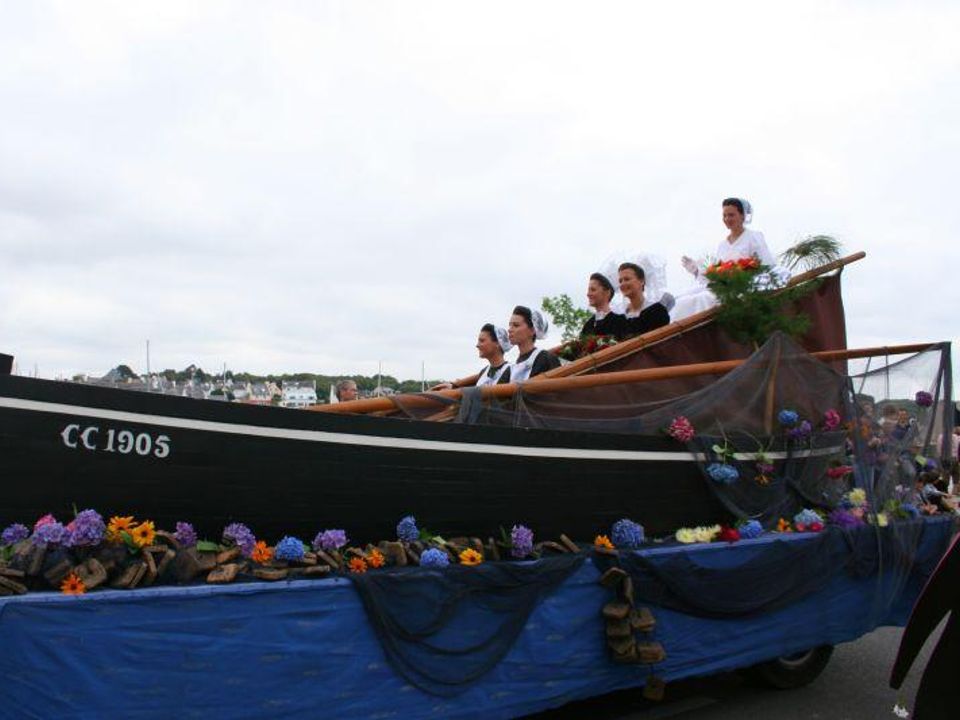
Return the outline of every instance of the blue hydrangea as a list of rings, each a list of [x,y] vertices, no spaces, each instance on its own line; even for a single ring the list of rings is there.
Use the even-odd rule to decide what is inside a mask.
[[[414,542],[419,540],[420,534],[414,516],[410,515],[401,519],[398,524],[396,529],[398,539],[404,542]]]
[[[759,521],[752,519],[739,526],[739,532],[742,539],[750,539],[758,537],[763,533],[763,527]]]
[[[533,531],[523,525],[516,525],[512,527],[511,536],[511,554],[516,558],[524,558],[531,554],[533,550]]]
[[[635,549],[640,547],[644,541],[644,528],[639,524],[629,519],[624,518],[615,522],[611,530],[611,540],[617,548]]]
[[[313,542],[313,546],[314,550],[334,551],[345,546],[348,541],[345,531],[341,529],[326,529],[317,534]]]
[[[35,544],[43,544],[45,545],[61,543],[66,535],[66,529],[60,522],[49,522],[37,528],[32,535],[32,542]]]
[[[420,565],[423,567],[444,567],[448,566],[450,561],[447,553],[437,548],[429,548],[423,552],[420,558]]]
[[[794,427],[800,419],[798,413],[792,410],[784,409],[779,412],[778,416],[778,420],[781,426],[789,428]]]
[[[732,484],[739,479],[739,472],[734,466],[722,463],[711,463],[706,470],[711,479],[720,484]]]
[[[809,508],[805,508],[794,516],[793,522],[798,525],[803,525],[807,526],[813,523],[822,523],[823,519],[817,512]]]
[[[301,540],[295,537],[289,536],[285,536],[276,544],[274,557],[278,560],[289,561],[301,561],[304,557],[304,546]]]
[[[174,537],[177,542],[183,547],[187,548],[195,546],[197,542],[197,535],[192,525],[188,522],[177,522]]]
[[[5,545],[11,545],[25,540],[30,534],[30,530],[24,524],[18,523],[10,525],[4,529],[0,538]]]

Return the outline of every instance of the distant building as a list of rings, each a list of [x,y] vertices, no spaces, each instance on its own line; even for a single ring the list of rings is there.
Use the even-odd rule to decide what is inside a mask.
[[[304,381],[300,382],[288,381],[283,384],[281,396],[281,406],[291,408],[303,408],[312,405],[317,404],[316,386],[314,381]]]

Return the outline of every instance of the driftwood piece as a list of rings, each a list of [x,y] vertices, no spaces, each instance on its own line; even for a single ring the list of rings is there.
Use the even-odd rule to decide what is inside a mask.
[[[631,577],[628,574],[623,580],[619,589],[620,596],[632,607],[634,605],[635,601],[634,585]]]
[[[609,589],[617,589],[621,583],[627,577],[627,573],[620,567],[611,567],[601,575],[599,582],[601,585]]]
[[[614,654],[614,658],[621,662],[630,661],[635,661],[636,655],[636,643],[633,637],[629,635],[625,637],[615,637],[607,639],[607,645]],[[627,656],[631,656],[631,660],[626,660]]]
[[[216,554],[215,559],[217,565],[222,565],[230,563],[240,557],[241,551],[238,546],[234,546]]]
[[[607,638],[617,638],[628,637],[632,635],[632,628],[629,619],[625,618],[621,620],[608,619],[605,625],[605,631]]]
[[[661,662],[666,659],[666,654],[662,645],[658,642],[643,642],[637,644],[636,648],[639,662],[643,664],[656,664]]]
[[[161,540],[175,551],[180,550],[182,546],[176,538],[174,534],[164,530],[156,530],[155,535],[156,539]]]
[[[484,553],[493,561],[500,561],[501,557],[499,550],[498,544],[493,537],[490,537],[485,548],[486,552]]]
[[[580,547],[574,542],[565,534],[561,534],[560,539],[560,543],[567,548],[570,552],[575,553],[580,552]]]
[[[319,562],[322,562],[331,567],[340,568],[341,562],[339,554],[334,551],[325,551],[321,549],[315,552]]]
[[[568,554],[570,551],[563,545],[554,541],[548,541],[550,540],[539,543],[534,549],[542,553],[547,550],[561,554]]]
[[[138,585],[146,572],[146,564],[141,561],[136,561],[128,565],[124,570],[111,584],[112,587],[123,589],[133,589]]]
[[[25,570],[27,575],[35,577],[41,574],[46,554],[46,547],[41,544],[31,544],[27,552]]]
[[[322,577],[328,575],[331,570],[331,566],[318,564],[300,568],[293,568],[288,571],[290,577]]]
[[[27,588],[24,584],[17,582],[10,577],[0,576],[0,595],[15,595],[24,594],[27,592]]]
[[[141,553],[146,570],[141,581],[142,585],[147,586],[151,585],[158,575],[156,563],[153,555],[144,548]]]
[[[397,566],[407,566],[407,555],[402,543],[398,541],[382,541],[379,545],[379,549],[386,559],[388,563]]]
[[[407,564],[415,565],[419,565],[420,561],[420,553],[411,545],[406,545],[405,550],[409,563]]]
[[[612,601],[603,606],[602,613],[605,618],[615,620],[622,620],[627,618],[631,609],[631,608],[627,603],[620,601]]]
[[[280,568],[273,568],[261,567],[253,570],[252,575],[262,580],[270,581],[274,581],[286,579],[290,572],[288,569]]]
[[[599,554],[606,555],[614,557],[619,557],[619,553],[616,549],[599,546],[595,545],[593,548],[594,552]]]
[[[639,632],[651,632],[655,627],[656,621],[651,611],[645,607],[631,610],[629,619],[632,629]]]
[[[650,676],[643,688],[643,696],[647,699],[655,701],[661,701],[664,697],[666,684],[664,680],[657,676]]]
[[[229,563],[216,567],[208,574],[206,579],[208,583],[215,584],[226,584],[234,581],[240,571],[241,565],[238,563]]]
[[[303,558],[299,561],[301,565],[310,566],[318,564],[318,559],[317,555],[313,552],[305,552]]]
[[[72,563],[67,559],[63,559],[44,572],[43,577],[51,587],[58,589],[63,581],[70,573],[73,569]]]
[[[17,569],[10,567],[4,566],[0,566],[0,576],[12,578],[22,578],[25,576],[25,572],[23,570]]]
[[[74,571],[83,583],[86,589],[90,590],[106,583],[108,576],[107,570],[103,566],[96,558],[90,557],[83,563],[75,568]]]
[[[188,549],[177,552],[173,564],[173,571],[179,582],[189,582],[201,574],[212,570],[215,564],[207,566],[207,559],[203,556],[210,556],[213,554],[203,553],[198,553],[195,548],[188,548]]]

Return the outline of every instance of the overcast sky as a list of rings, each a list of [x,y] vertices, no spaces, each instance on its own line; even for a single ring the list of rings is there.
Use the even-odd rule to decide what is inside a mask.
[[[199,366],[258,372],[376,373],[377,365],[400,377],[452,377],[476,370],[475,333],[488,320],[504,325],[512,307],[564,292],[582,301],[587,275],[614,251],[654,252],[669,260],[672,290],[687,286],[678,258],[712,252],[724,235],[719,200],[733,194],[753,201],[756,221],[775,253],[808,234],[832,234],[869,257],[843,273],[850,346],[958,338],[960,203],[960,3],[954,2],[466,2],[27,2],[0,0],[0,351],[15,354],[21,371],[46,376],[104,372],[122,361],[143,372],[148,337],[153,369]]]

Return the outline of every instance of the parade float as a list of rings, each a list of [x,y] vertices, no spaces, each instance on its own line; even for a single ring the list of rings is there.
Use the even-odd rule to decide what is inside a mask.
[[[210,715],[229,717],[514,717],[625,687],[645,686],[651,697],[662,696],[665,681],[748,666],[782,688],[810,682],[827,662],[831,647],[885,624],[904,624],[914,598],[955,531],[950,509],[927,502],[916,479],[937,472],[952,409],[949,343],[849,350],[840,292],[840,270],[862,253],[794,277],[786,287],[757,291],[764,298],[802,287],[778,313],[811,321],[795,340],[775,331],[762,343],[716,321],[716,308],[628,341],[602,347],[527,383],[358,401],[310,412],[209,403],[0,375],[0,475],[3,479],[0,621],[5,647],[0,705],[12,716],[63,717]],[[893,404],[907,415],[886,427],[878,413]],[[867,366],[851,373],[847,363],[869,357]]]

